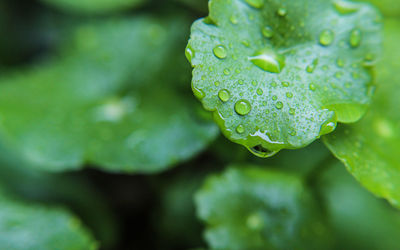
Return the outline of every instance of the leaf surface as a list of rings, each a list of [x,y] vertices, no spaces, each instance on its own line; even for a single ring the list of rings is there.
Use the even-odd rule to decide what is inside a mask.
[[[384,57],[377,68],[377,76],[378,90],[371,109],[366,116],[358,123],[341,127],[337,132],[324,138],[324,142],[333,153],[338,158],[345,164],[350,173],[354,175],[359,182],[377,196],[386,198],[394,205],[400,208],[400,115],[399,111],[400,103],[400,76],[399,72],[400,68],[398,42],[400,39],[399,21],[390,20],[385,23]]]
[[[314,198],[298,177],[279,172],[251,166],[243,166],[243,169],[231,168],[220,175],[209,177],[195,197],[198,217],[207,223],[205,237],[209,245],[213,249],[329,249],[329,231],[322,216],[321,211]]]
[[[196,21],[192,26],[191,37],[185,54],[194,68],[193,73],[192,88],[196,97],[200,99],[205,109],[213,112],[215,120],[227,138],[248,148],[257,155],[263,157],[271,156],[282,149],[294,149],[306,146],[319,137],[334,130],[337,122],[351,123],[360,119],[365,112],[373,91],[369,66],[374,65],[374,59],[380,52],[380,16],[370,5],[352,3],[355,7],[349,10],[345,4],[327,0],[305,0],[301,1],[283,0],[211,0],[209,3],[210,13],[207,18]]]

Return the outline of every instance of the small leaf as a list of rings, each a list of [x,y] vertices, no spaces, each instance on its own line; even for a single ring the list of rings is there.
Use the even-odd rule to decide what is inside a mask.
[[[230,168],[221,175],[209,177],[202,188],[196,195],[195,199],[199,218],[207,223],[205,238],[212,249],[329,249],[329,231],[321,214],[318,206],[314,198],[298,177],[275,171],[249,166],[244,169]]]
[[[187,57],[194,68],[193,73],[192,87],[196,97],[200,99],[206,110],[213,111],[215,120],[227,138],[248,148],[258,156],[268,157],[285,148],[294,149],[306,146],[322,135],[334,131],[337,122],[354,122],[360,119],[366,110],[372,94],[371,79],[369,68],[373,63],[373,58],[379,55],[381,26],[378,13],[368,5],[356,4],[356,9],[350,13],[343,13],[333,1],[327,0],[280,1],[276,0],[210,0],[210,16],[193,23],[191,37],[186,52]],[[229,98],[221,98],[220,91],[229,92]]]
[[[394,205],[400,208],[400,135],[400,115],[399,111],[400,103],[400,77],[399,73],[400,65],[400,51],[398,48],[398,42],[400,39],[400,32],[399,28],[400,22],[391,20],[385,23],[385,40],[384,44],[385,54],[382,62],[378,65],[377,72],[378,91],[371,110],[368,113],[360,122],[353,125],[347,125],[340,128],[336,133],[324,137],[324,142],[333,153],[338,158],[345,164],[350,173],[352,173],[360,183],[377,196],[386,198]]]
[[[164,18],[158,19],[148,16],[140,16],[135,18],[100,20],[80,26],[72,35],[61,54],[60,59],[54,59],[34,68],[3,77],[0,81],[0,135],[14,146],[31,162],[39,168],[55,171],[81,168],[84,163],[93,163],[106,170],[149,173],[163,170],[178,162],[189,158],[204,148],[217,134],[216,126],[196,114],[195,102],[186,98],[180,86],[180,76],[184,80],[185,72],[177,60],[176,56],[177,47],[184,42],[182,31],[188,23],[180,18]]]
[[[132,7],[136,7],[144,3],[147,0],[40,0],[46,3],[54,6],[60,9],[70,12],[82,13],[89,14],[103,14],[107,13],[120,11],[132,8]]]
[[[52,250],[56,249],[63,250],[75,249],[77,250],[98,249],[98,244],[81,224],[79,220],[68,212],[62,209],[45,207],[37,204],[26,203],[10,196],[3,188],[0,188],[0,249],[18,250],[35,249]]]

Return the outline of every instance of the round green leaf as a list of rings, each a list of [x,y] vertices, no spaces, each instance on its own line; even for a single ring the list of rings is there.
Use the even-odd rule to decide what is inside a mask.
[[[209,177],[202,188],[195,196],[198,217],[207,223],[205,238],[212,249],[329,249],[329,231],[322,216],[321,211],[310,192],[298,177],[279,172],[246,165],[246,169],[230,168],[221,175]]]
[[[81,224],[79,220],[68,212],[59,208],[52,208],[20,201],[6,193],[4,189],[0,189],[0,248],[11,250],[32,250],[36,249],[51,250],[57,249],[60,250],[77,250],[98,249],[98,244]]]
[[[377,95],[373,103],[372,108],[364,118],[358,123],[341,127],[337,132],[331,135],[324,137],[324,142],[333,153],[338,158],[345,164],[347,168],[356,178],[363,185],[377,196],[386,198],[394,205],[400,208],[400,134],[400,115],[399,111],[400,103],[400,77],[399,73],[400,67],[400,51],[398,45],[400,38],[400,22],[391,20],[385,23],[384,57],[377,69],[377,78],[378,86]]]
[[[44,2],[52,5],[63,10],[70,12],[82,13],[93,14],[101,14],[129,9],[130,8],[138,6],[144,3],[147,0],[41,0]]]
[[[210,0],[210,13],[207,18],[196,21],[192,26],[191,37],[185,54],[194,68],[192,86],[195,95],[207,110],[213,111],[215,120],[227,138],[248,148],[258,156],[268,157],[285,148],[292,149],[304,147],[322,135],[334,131],[337,122],[351,123],[359,120],[364,113],[372,95],[371,78],[369,68],[380,51],[380,15],[369,5],[341,1],[321,0],[304,0],[300,1],[286,0]]]

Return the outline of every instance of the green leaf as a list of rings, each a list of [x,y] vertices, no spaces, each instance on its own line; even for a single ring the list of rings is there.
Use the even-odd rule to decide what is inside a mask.
[[[400,22],[391,20],[385,23],[384,57],[378,66],[377,71],[377,77],[378,87],[377,94],[371,109],[366,116],[358,123],[341,127],[336,133],[325,137],[324,142],[337,158],[341,160],[361,184],[376,195],[387,199],[394,205],[400,208],[400,172],[399,168],[400,164],[400,114],[398,109],[400,105],[399,97],[400,95],[400,76],[398,72],[400,68],[398,42],[400,38],[400,32],[399,28]]]
[[[386,201],[378,199],[366,190],[360,186],[352,176],[348,174],[343,165],[341,163],[332,165],[328,171],[324,172],[319,181],[319,190],[320,190],[327,209],[336,240],[336,245],[335,249],[366,249],[373,250],[390,249],[394,250],[398,248],[399,244],[400,228],[400,215],[398,211],[389,205]]]
[[[250,166],[246,166],[242,169],[232,167],[221,175],[209,177],[202,188],[196,195],[196,205],[199,218],[207,223],[205,238],[212,249],[329,249],[329,231],[321,214],[321,210],[310,192],[298,177],[283,173]]]
[[[248,148],[258,156],[268,157],[285,148],[294,149],[306,146],[322,135],[332,132],[336,126],[336,122],[350,123],[359,120],[365,111],[372,95],[371,78],[369,68],[374,63],[374,59],[380,52],[380,17],[376,11],[368,5],[356,4],[354,9],[349,10],[344,3],[327,0],[280,1],[276,0],[210,0],[210,16],[193,23],[191,37],[186,52],[187,57],[194,68],[193,73],[192,88],[196,97],[200,99],[206,110],[213,111],[215,120],[227,138]]]
[[[0,188],[0,249],[19,250],[41,249],[46,250],[59,250],[98,249],[98,244],[80,223],[78,219],[65,210],[58,208],[52,208],[43,206],[36,204],[23,202],[11,196],[2,188]]]
[[[179,18],[158,18],[142,16],[136,18],[124,19],[101,20],[82,25],[71,35],[72,39],[65,42],[66,46],[59,57],[30,69],[4,76],[0,81],[0,135],[16,147],[25,157],[39,168],[54,171],[80,168],[84,163],[93,163],[106,170],[150,173],[163,170],[178,162],[189,158],[204,148],[218,134],[215,125],[196,115],[196,102],[186,98],[178,80],[185,74],[175,55],[178,47],[184,43],[183,27],[188,26],[186,22]]]
[[[147,0],[40,0],[46,3],[54,6],[60,9],[70,12],[80,13],[87,14],[103,14],[120,11],[128,9],[142,5]]]
[[[398,1],[399,0],[356,0],[359,1],[364,2],[368,2],[372,4],[378,8],[382,12],[385,17],[395,17],[399,18],[400,16],[400,5]]]

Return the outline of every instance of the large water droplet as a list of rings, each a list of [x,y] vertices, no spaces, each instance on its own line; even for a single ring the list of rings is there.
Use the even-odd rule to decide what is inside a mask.
[[[284,105],[283,104],[282,102],[278,101],[275,105],[277,109],[282,109]]]
[[[230,99],[230,94],[228,90],[224,89],[223,89],[219,91],[218,96],[219,97],[221,101],[226,102]]]
[[[359,10],[359,5],[355,3],[344,0],[338,0],[334,2],[334,5],[337,11],[342,14],[350,14],[355,12]]]
[[[358,47],[360,45],[362,37],[361,31],[358,29],[354,29],[351,31],[350,40],[350,45],[354,48]]]
[[[287,9],[282,7],[277,10],[277,14],[282,17],[287,15]]]
[[[259,157],[265,158],[270,157],[278,153],[280,151],[272,151],[266,148],[261,145],[258,145],[250,148],[248,148],[250,152]]]
[[[243,99],[236,102],[235,106],[235,110],[237,114],[242,115],[247,115],[251,110],[251,105],[248,101]]]
[[[245,0],[246,2],[246,3],[255,8],[261,8],[263,6],[264,2],[264,0]]]
[[[333,31],[327,29],[327,30],[322,31],[320,35],[319,40],[320,44],[324,46],[328,46],[331,45],[334,39],[334,35]]]
[[[248,58],[253,64],[266,71],[273,73],[280,73],[285,65],[285,61],[284,56],[276,53],[271,49],[266,48],[258,51],[251,57]]]
[[[320,130],[319,135],[323,135],[328,134],[334,131],[336,127],[336,123],[331,121],[330,121],[326,123],[321,126]]]
[[[227,57],[227,53],[226,48],[222,45],[217,45],[213,50],[214,55],[218,58],[221,59],[223,59]]]

